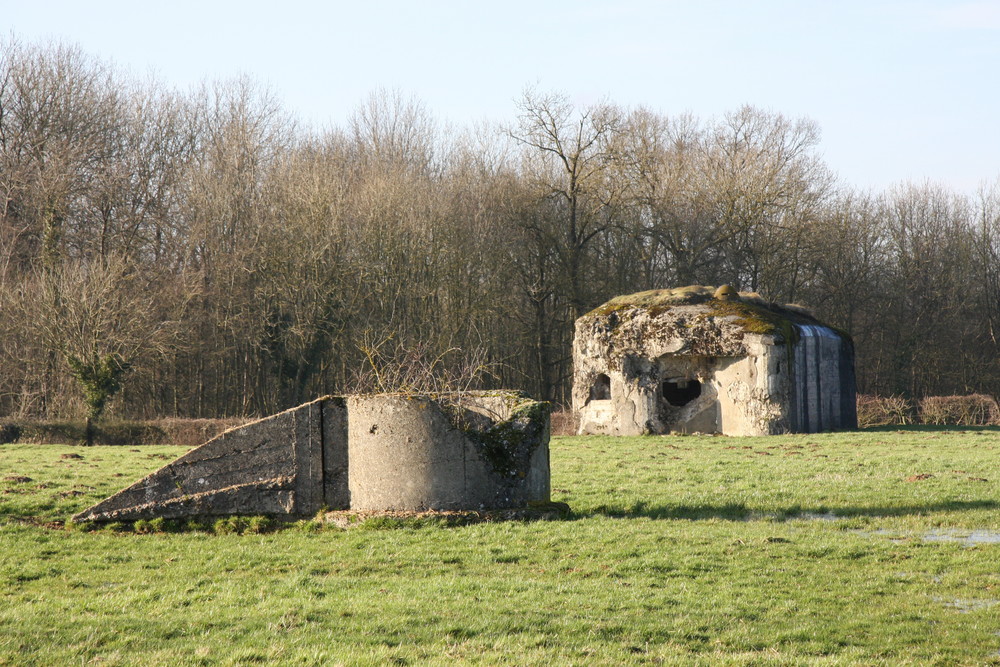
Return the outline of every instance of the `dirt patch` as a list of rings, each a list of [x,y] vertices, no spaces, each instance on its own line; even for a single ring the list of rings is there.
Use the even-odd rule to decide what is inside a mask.
[[[41,517],[31,516],[27,516],[21,517],[13,516],[8,518],[14,522],[21,525],[54,530],[65,530],[65,523],[61,520],[48,520]]]

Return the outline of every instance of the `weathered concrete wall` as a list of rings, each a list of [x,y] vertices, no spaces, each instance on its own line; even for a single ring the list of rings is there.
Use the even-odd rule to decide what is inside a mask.
[[[322,456],[322,478],[323,504],[329,509],[345,509],[350,508],[348,438],[348,415],[346,399],[342,397],[328,397],[323,399],[322,428],[323,437]]]
[[[734,359],[716,374],[713,381],[718,387],[721,416],[719,433],[741,436],[769,435],[788,432],[792,429],[790,410],[791,388],[792,379],[785,346],[777,343],[773,336],[756,336],[746,341],[747,357]]]
[[[129,487],[77,515],[73,520],[133,520],[158,517],[173,518],[196,515],[265,514],[310,515],[324,505],[323,441],[320,430],[325,420],[334,423],[345,408],[335,400],[321,399],[225,432]],[[332,449],[339,447],[346,452],[346,440],[330,442]],[[335,476],[332,483],[337,495],[337,481]],[[340,482],[346,490],[346,479]],[[331,416],[324,420],[324,411]]]
[[[798,326],[799,338],[794,348],[794,387],[793,392],[794,430],[809,433],[836,429],[857,428],[856,404],[856,383],[854,369],[854,352],[852,343],[825,326]]]
[[[352,509],[441,510],[524,507],[528,502],[549,500],[548,420],[525,413],[518,417],[517,406],[530,409],[538,403],[484,396],[477,400],[468,398],[389,395],[376,397],[348,397],[349,424],[350,492]]]
[[[375,395],[351,397],[327,397],[226,432],[125,489],[75,516],[75,521],[105,521],[204,515],[255,514],[309,516],[321,509],[467,509],[520,507],[533,500],[549,500],[548,407],[513,391],[436,396]]]
[[[751,334],[743,341],[744,356],[716,356],[669,354],[648,358],[630,354],[619,363],[599,357],[583,358],[575,355],[577,384],[590,385],[602,373],[610,377],[611,397],[607,401],[583,398],[585,391],[573,391],[580,422],[579,433],[605,433],[611,435],[638,435],[646,433],[685,432],[725,433],[731,435],[765,435],[788,431],[791,426],[789,411],[790,379],[783,347],[775,347],[773,337]],[[681,407],[670,405],[663,397],[662,382],[681,378],[700,383],[700,395]]]

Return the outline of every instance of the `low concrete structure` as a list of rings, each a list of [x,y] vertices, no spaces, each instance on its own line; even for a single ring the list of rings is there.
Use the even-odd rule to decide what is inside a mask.
[[[673,432],[700,432],[733,435],[764,435],[791,432],[809,432],[856,427],[854,359],[853,344],[848,335],[821,324],[801,307],[770,303],[753,294],[740,294],[726,286],[719,288],[694,286],[672,290],[656,290],[615,298],[579,319],[575,330],[573,407],[579,419],[579,433],[623,435]]]
[[[348,414],[350,508],[359,510],[414,509],[492,509],[523,507],[529,502],[549,500],[549,438],[548,405],[515,394],[489,393],[468,397],[391,395],[376,397],[357,396],[347,398]]]
[[[226,432],[129,487],[73,517],[74,521],[110,521],[240,514],[262,514],[291,517],[312,515],[321,509],[406,510],[467,510],[515,508],[549,500],[549,404],[536,402],[517,392],[467,392],[434,396],[394,394],[324,398]]]

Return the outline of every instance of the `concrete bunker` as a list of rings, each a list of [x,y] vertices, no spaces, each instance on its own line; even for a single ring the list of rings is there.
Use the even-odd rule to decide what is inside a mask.
[[[577,320],[575,333],[573,407],[579,419],[579,433],[630,435],[646,433],[695,432],[753,435],[816,431],[856,427],[854,363],[853,343],[848,335],[821,324],[803,307],[771,303],[752,293],[737,293],[730,287],[693,286],[669,290],[656,290],[617,297]]]
[[[74,516],[73,521],[132,521],[141,519],[242,514],[262,514],[291,517],[310,516],[324,508],[381,511],[466,510],[522,508],[533,502],[549,501],[549,404],[534,401],[521,392],[495,391],[428,395],[390,394],[326,397],[223,433],[125,489]]]

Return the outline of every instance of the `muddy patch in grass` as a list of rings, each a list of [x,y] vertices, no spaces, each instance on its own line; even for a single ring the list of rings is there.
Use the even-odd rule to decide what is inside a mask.
[[[28,483],[34,481],[31,477],[24,476],[20,475],[10,475],[4,477],[3,481],[7,482],[18,483]]]

